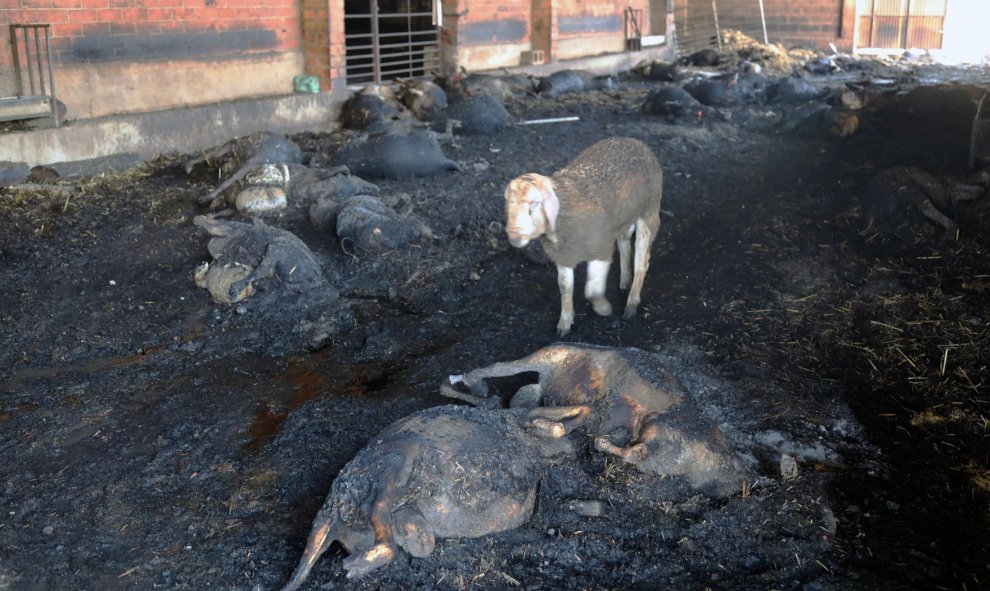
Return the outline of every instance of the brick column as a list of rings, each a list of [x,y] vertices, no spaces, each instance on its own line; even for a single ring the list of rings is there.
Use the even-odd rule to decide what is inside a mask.
[[[320,88],[324,91],[335,90],[346,86],[345,64],[346,54],[344,38],[344,0],[303,0],[303,20],[305,63],[305,70],[308,75],[317,76],[320,80]]]

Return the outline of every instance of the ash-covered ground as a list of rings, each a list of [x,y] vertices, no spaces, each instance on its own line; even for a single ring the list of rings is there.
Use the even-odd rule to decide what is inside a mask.
[[[317,562],[305,589],[977,589],[988,585],[988,495],[990,491],[987,346],[990,339],[990,197],[953,201],[945,212],[959,227],[952,232],[922,216],[913,197],[876,206],[876,175],[893,167],[915,167],[946,188],[980,185],[967,167],[972,119],[990,77],[985,70],[927,67],[871,69],[868,76],[886,83],[875,102],[860,109],[854,134],[788,125],[781,106],[748,104],[719,109],[722,116],[674,124],[638,109],[656,83],[629,73],[616,88],[509,102],[515,120],[577,116],[579,121],[508,127],[487,135],[459,135],[442,149],[464,169],[425,178],[373,181],[431,230],[404,247],[375,252],[357,250],[311,223],[303,202],[265,220],[293,233],[311,249],[331,289],[320,295],[274,292],[220,305],[192,281],[197,265],[210,259],[207,234],[192,221],[207,208],[196,203],[219,184],[214,168],[184,169],[192,155],[168,155],[126,172],[0,192],[0,314],[4,341],[0,360],[0,589],[277,589],[288,580],[335,475],[385,426],[417,410],[453,402],[438,393],[445,377],[529,353],[554,341],[559,304],[554,266],[534,247],[517,251],[505,241],[503,190],[509,179],[526,172],[551,173],[595,141],[612,135],[639,138],[653,148],[664,169],[663,219],[636,319],[601,318],[579,297],[574,330],[564,341],[640,348],[657,354],[713,421],[760,463],[761,482],[726,499],[708,499],[677,478],[645,474],[595,450],[574,433],[579,458],[551,467],[543,481],[532,520],[517,529],[476,539],[445,539],[426,559],[402,556],[362,580],[345,579],[338,545]],[[336,137],[306,133],[292,138],[315,161],[332,165]],[[579,517],[565,507],[572,498],[603,500],[602,516]],[[848,79],[826,74],[813,79],[819,88],[842,86]],[[614,267],[608,291],[614,305],[622,303]],[[796,475],[779,464],[783,453],[797,461]]]

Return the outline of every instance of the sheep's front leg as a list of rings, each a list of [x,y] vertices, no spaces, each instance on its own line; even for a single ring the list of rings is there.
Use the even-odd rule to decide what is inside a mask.
[[[588,262],[585,289],[585,298],[591,301],[595,312],[601,316],[609,316],[612,312],[612,306],[605,297],[606,281],[610,265],[610,261],[604,260],[594,260]]]
[[[631,261],[632,248],[631,245],[631,239],[635,231],[636,224],[631,224],[624,234],[617,242],[620,260],[620,289],[625,290],[629,288],[632,276]]]
[[[601,451],[618,457],[631,464],[640,464],[649,454],[647,447],[642,443],[638,443],[634,445],[623,447],[615,445],[607,436],[599,436],[594,441],[595,448]]]
[[[636,223],[635,240],[634,279],[629,293],[624,315],[627,319],[635,317],[641,299],[641,290],[645,279],[645,275],[649,266],[650,252],[654,236],[653,232],[647,223],[640,218]]]
[[[558,335],[563,336],[569,333],[574,320],[573,298],[574,276],[574,267],[564,267],[558,265],[558,286],[560,291],[561,301],[561,309],[557,329]]]

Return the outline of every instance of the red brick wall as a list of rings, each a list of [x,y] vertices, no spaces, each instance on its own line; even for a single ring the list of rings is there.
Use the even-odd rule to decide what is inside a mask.
[[[605,0],[557,0],[557,25],[558,37],[556,57],[560,59],[567,59],[604,53],[623,51],[625,46],[625,11],[627,7],[642,10],[641,26],[643,34],[647,34],[650,20],[649,0],[631,0],[621,3],[610,2]]]
[[[796,46],[826,50],[830,41],[845,49],[851,48],[851,18],[844,24],[844,4],[849,4],[844,0],[764,0],[769,40],[789,48]]]
[[[247,97],[291,93],[293,76],[302,73],[302,3],[298,0],[0,0],[0,97],[15,93],[17,87],[10,48],[9,23],[50,23],[52,53],[58,98],[68,105],[69,118],[84,118],[119,113],[153,110]]]
[[[474,70],[519,64],[520,50],[543,49],[547,60],[566,59],[622,50],[624,43],[624,9],[629,6],[643,10],[642,23],[645,28],[649,26],[649,0],[633,0],[621,4],[605,0],[444,0],[444,32],[445,56],[470,70]]]
[[[457,22],[459,43],[463,45],[488,45],[526,42],[529,38],[529,26],[531,13],[530,0],[470,0],[462,3],[462,13]]]
[[[301,43],[300,9],[296,0],[0,0],[0,66],[11,67],[7,23],[51,23],[53,56],[58,64],[135,61],[207,59],[244,56],[247,52],[290,51],[299,48]]]

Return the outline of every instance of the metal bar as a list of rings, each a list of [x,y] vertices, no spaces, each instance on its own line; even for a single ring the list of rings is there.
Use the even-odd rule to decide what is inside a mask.
[[[23,77],[23,73],[21,69],[19,53],[19,45],[17,39],[17,26],[12,24],[9,28],[10,32],[10,39],[12,55],[12,61],[13,59],[17,88],[17,96],[24,96]]]
[[[717,5],[716,0],[711,0],[712,8],[714,19],[716,38],[719,50],[722,51],[722,43],[718,17],[717,10]]]
[[[399,37],[407,38],[415,36],[421,37],[427,35],[431,38],[435,38],[435,32],[431,31],[415,31],[413,32],[408,32],[386,33],[379,35],[380,39],[388,38]]]
[[[872,0],[870,22],[870,26],[869,47],[876,47],[877,43],[876,10],[876,6],[877,0]]]
[[[379,18],[402,18],[419,17],[423,17],[432,16],[432,12],[423,12],[407,13],[396,12],[392,13],[379,13]]]
[[[52,66],[50,36],[50,31],[47,25],[44,30],[45,32],[45,42],[47,63],[51,94],[51,108],[52,116],[54,121],[55,127],[60,127],[61,122],[57,107],[57,103],[55,87],[55,83]]]
[[[419,41],[415,42],[392,44],[384,44],[378,45],[382,49],[391,49],[405,47],[423,47],[435,45],[437,43],[434,41]]]
[[[907,25],[909,20],[911,20],[911,0],[902,0],[904,9],[897,16],[897,40],[900,42],[896,45],[902,49],[907,49]]]
[[[381,74],[379,62],[380,58],[379,37],[379,24],[377,14],[378,9],[377,0],[370,0],[373,15],[371,21],[372,26],[373,60],[373,64],[374,82],[381,83]]]
[[[22,38],[24,43],[25,55],[25,61],[28,67],[29,89],[30,94],[35,94],[35,85],[30,52],[30,47],[28,34],[28,30],[22,28]]]
[[[47,95],[45,80],[43,73],[41,49],[39,30],[39,27],[33,28],[33,33],[36,53],[35,58],[38,70],[38,75],[40,91],[41,95]]]
[[[405,18],[409,16],[423,17],[432,16],[432,12],[423,12],[409,13],[396,12],[392,13],[378,13],[378,18]],[[353,13],[344,15],[344,20],[349,19],[368,18],[372,17],[372,13]]]
[[[765,13],[764,2],[763,0],[759,0],[759,4],[763,36],[764,40],[764,44],[769,45]]]

